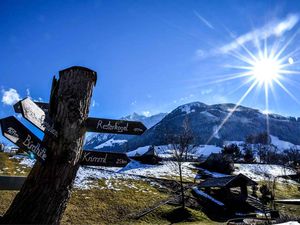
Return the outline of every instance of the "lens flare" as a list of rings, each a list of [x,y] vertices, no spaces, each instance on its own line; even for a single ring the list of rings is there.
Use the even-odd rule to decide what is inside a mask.
[[[239,50],[235,50],[227,53],[240,61],[236,65],[227,65],[225,67],[240,71],[222,77],[222,79],[213,81],[216,82],[223,82],[236,79],[244,79],[245,81],[235,91],[250,83],[249,87],[237,102],[236,105],[232,111],[230,111],[210,137],[206,143],[209,144],[212,139],[217,136],[220,130],[233,114],[244,100],[254,89],[263,91],[265,100],[265,112],[269,112],[269,91],[275,96],[274,89],[274,85],[276,85],[280,88],[296,102],[300,105],[300,102],[284,84],[284,81],[291,81],[286,77],[289,75],[300,75],[299,71],[291,70],[290,66],[296,64],[292,56],[299,52],[300,48],[295,49],[291,52],[283,54],[296,36],[294,35],[279,49],[279,42],[274,42],[274,46],[268,46],[267,40],[264,40],[264,46],[262,50],[260,44],[256,44],[255,52],[250,51],[245,45],[241,44]],[[266,130],[269,135],[269,113],[266,113]]]
[[[264,58],[260,59],[254,64],[252,69],[251,70],[252,75],[259,83],[264,84],[270,84],[276,79],[278,79],[280,71],[281,66],[279,62],[277,60],[270,58]]]

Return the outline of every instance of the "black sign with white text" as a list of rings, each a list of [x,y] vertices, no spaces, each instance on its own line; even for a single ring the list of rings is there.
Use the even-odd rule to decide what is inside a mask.
[[[130,160],[125,153],[104,152],[100,152],[92,150],[84,150],[81,157],[80,164],[81,165],[98,166],[117,167],[123,167],[127,165],[130,161]]]
[[[12,116],[1,119],[0,122],[1,128],[3,136],[5,137],[12,142],[22,149],[26,151],[30,151],[36,155],[38,159],[44,161],[46,158],[46,149],[43,145],[41,140],[37,137],[20,122],[15,118],[15,117]]]
[[[140,122],[135,121],[115,120],[109,119],[95,118],[91,118],[89,117],[86,122],[86,128],[88,132],[89,132],[112,133],[117,134],[142,135],[147,128]]]

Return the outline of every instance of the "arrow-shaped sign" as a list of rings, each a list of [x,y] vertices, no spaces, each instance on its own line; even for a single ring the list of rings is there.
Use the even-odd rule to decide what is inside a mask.
[[[87,131],[91,132],[110,133],[124,134],[135,135],[142,135],[147,128],[144,125],[143,123],[135,121],[115,120],[110,119],[94,118],[88,118],[85,125],[87,130]]]
[[[85,123],[86,129],[89,132],[111,133],[118,134],[140,135],[144,133],[147,129],[144,124],[138,121],[115,120],[111,119],[95,118],[89,117]],[[36,126],[43,131],[53,134],[56,137],[58,132],[53,129],[52,123],[48,115],[49,104],[41,102],[34,102],[27,98],[21,101],[20,101],[14,105],[15,113],[22,113],[24,117]],[[22,107],[27,109],[27,113],[23,112]],[[43,113],[45,119],[41,123],[43,117],[41,111],[42,109]],[[35,115],[35,112],[39,112],[39,115]],[[38,106],[41,110],[37,109]],[[33,118],[35,117],[40,119]]]
[[[130,161],[130,160],[125,153],[104,152],[100,152],[92,150],[84,150],[81,157],[80,165],[99,166],[118,167],[123,167],[127,165]]]
[[[15,117],[11,116],[0,120],[0,123],[2,131],[3,136],[5,137],[12,142],[22,149],[32,152],[36,155],[39,160],[44,161],[46,158],[46,149],[43,145],[41,140],[37,137],[20,122],[15,118]]]
[[[24,176],[0,176],[0,190],[20,190],[22,186],[26,179],[26,177]]]
[[[38,159],[44,161],[46,158],[46,154],[47,150],[40,139],[37,137],[20,122],[14,117],[10,116],[0,120],[1,127],[3,136],[12,142],[25,151],[34,153]],[[103,152],[94,151],[90,150],[84,150],[81,157],[80,165],[101,166],[105,166],[122,167],[128,164],[130,160],[125,153]]]
[[[29,98],[25,98],[24,100],[20,101],[21,111],[22,114],[24,118],[30,122],[35,126],[42,131],[47,133],[57,138],[58,134],[58,133],[54,128],[52,120],[49,117],[38,105]]]
[[[49,109],[49,105],[48,103],[40,102],[33,102],[36,104],[47,114],[48,114]],[[15,113],[20,113],[22,112],[21,105],[21,101],[18,102],[13,106]]]

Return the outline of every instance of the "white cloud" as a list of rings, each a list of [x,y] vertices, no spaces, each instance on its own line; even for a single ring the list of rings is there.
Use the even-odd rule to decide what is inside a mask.
[[[260,41],[268,38],[272,36],[281,36],[287,31],[291,30],[299,21],[299,16],[295,14],[289,14],[284,20],[280,21],[267,23],[267,24],[250,32],[249,32],[238,37],[233,41],[219,48],[218,51],[220,53],[228,53],[228,52],[238,48],[250,41]]]
[[[205,25],[211,29],[215,29],[213,25],[207,20],[203,17],[196,11],[194,11],[194,13]]]
[[[11,87],[8,91],[2,90],[2,95],[3,93],[2,99],[2,103],[8,105],[12,105],[19,101],[20,100],[21,100],[20,96],[16,90],[12,88]]]
[[[210,94],[213,90],[211,88],[207,89],[201,90],[201,95],[205,95]]]
[[[135,99],[132,103],[131,101],[131,105],[136,105],[137,103],[137,101]]]

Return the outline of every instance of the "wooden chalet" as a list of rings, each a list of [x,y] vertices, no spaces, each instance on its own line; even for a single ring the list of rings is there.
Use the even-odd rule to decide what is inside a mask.
[[[210,178],[205,180],[198,185],[198,188],[203,189],[204,189],[207,194],[211,193],[211,188],[216,188],[220,189],[223,194],[230,194],[230,189],[240,189],[240,200],[246,200],[248,196],[248,192],[247,187],[250,186],[254,186],[258,185],[257,183],[246,176],[242,174],[238,174],[240,175],[227,176],[214,178]]]

